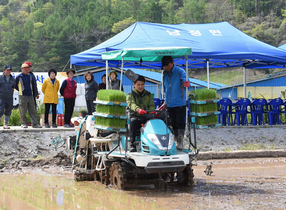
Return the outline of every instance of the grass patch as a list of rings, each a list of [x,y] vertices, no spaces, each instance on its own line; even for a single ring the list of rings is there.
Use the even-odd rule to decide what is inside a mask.
[[[74,110],[73,113],[72,117],[78,117],[82,114],[80,113],[83,112],[83,111],[87,113],[87,109],[79,109],[81,110],[76,111],[78,110]]]
[[[261,150],[266,149],[268,148],[264,145],[258,144],[244,144],[243,146],[238,149],[243,150]]]
[[[126,107],[119,106],[115,106],[103,105],[97,104],[96,107],[96,112],[99,113],[109,114],[118,115],[125,115],[126,113]]]
[[[126,102],[126,94],[124,92],[117,90],[99,90],[97,94],[97,99],[103,101],[122,102]]]
[[[209,77],[210,81],[219,83],[227,85],[231,85],[241,83],[243,82],[243,71],[241,70],[233,71],[230,69],[229,71],[219,72],[220,73],[216,72],[218,71],[212,72],[211,71]],[[205,81],[207,81],[207,75],[205,74],[206,75],[201,75],[198,79]]]
[[[228,148],[224,148],[223,151],[227,152],[234,151],[232,149]]]
[[[37,160],[46,159],[40,155],[39,155],[35,158],[29,158],[29,160]]]
[[[124,119],[114,119],[110,118],[96,117],[95,120],[96,125],[99,125],[107,127],[112,127],[125,128],[126,120]]]
[[[1,161],[0,165],[5,165],[8,159],[5,159]]]
[[[13,108],[11,113],[8,125],[11,126],[20,126],[21,124],[21,122],[19,110],[18,108]],[[40,101],[37,101],[37,117],[38,123],[40,120],[40,115],[45,113],[45,106],[44,104],[40,104]],[[0,122],[0,126],[3,126],[4,120],[4,114]],[[28,111],[26,114],[28,122],[31,122],[30,115],[29,117]]]

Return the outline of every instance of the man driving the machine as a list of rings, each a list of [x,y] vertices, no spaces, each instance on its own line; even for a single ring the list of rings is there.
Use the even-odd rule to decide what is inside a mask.
[[[140,128],[142,124],[146,123],[147,119],[143,115],[148,113],[144,110],[155,110],[155,106],[153,100],[153,98],[150,92],[145,90],[144,85],[145,87],[145,79],[143,76],[139,76],[137,80],[134,83],[134,88],[131,93],[127,95],[126,100],[129,108],[131,112],[130,129],[130,137],[131,147],[129,151],[132,152],[136,152],[136,146],[135,142],[136,136],[136,131]],[[131,100],[131,96],[132,94],[132,98]]]

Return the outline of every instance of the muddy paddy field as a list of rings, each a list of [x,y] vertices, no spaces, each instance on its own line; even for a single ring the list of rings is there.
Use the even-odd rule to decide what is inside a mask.
[[[74,130],[48,131],[44,129],[37,131],[30,131],[24,132],[20,130],[0,133],[0,143],[1,147],[0,154],[1,169],[0,178],[0,209],[286,209],[286,157],[258,158],[254,157],[246,159],[218,159],[198,160],[197,165],[193,167],[195,176],[193,189],[156,180],[159,184],[154,185],[154,181],[138,180],[132,180],[125,191],[116,190],[109,186],[104,186],[98,182],[91,181],[81,182],[75,182],[70,168],[71,164],[70,154],[64,146],[56,149],[51,144],[52,139],[58,136],[74,135]],[[247,149],[285,150],[286,142],[286,131],[283,126],[269,128],[265,127],[247,128],[226,128],[198,130],[198,145],[202,153],[211,151],[224,152]],[[213,173],[210,177],[203,172],[211,161]]]

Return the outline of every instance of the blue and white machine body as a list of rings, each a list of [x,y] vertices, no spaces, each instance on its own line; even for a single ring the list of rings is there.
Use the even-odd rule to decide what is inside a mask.
[[[141,153],[148,155],[174,155],[177,153],[175,141],[174,143],[174,136],[171,131],[166,125],[163,120],[159,119],[151,119],[140,129],[141,149]]]

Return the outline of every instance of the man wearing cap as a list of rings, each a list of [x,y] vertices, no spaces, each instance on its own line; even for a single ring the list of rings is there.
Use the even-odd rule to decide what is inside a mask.
[[[0,122],[3,115],[4,114],[5,114],[3,128],[6,129],[10,129],[10,127],[8,125],[8,124],[12,109],[13,109],[13,101],[14,83],[15,79],[14,78],[11,74],[12,69],[11,65],[7,64],[6,66],[5,64],[3,71],[3,75],[0,76]]]
[[[28,61],[23,64],[26,64],[28,65],[28,73],[35,75],[31,72],[32,63]]]
[[[28,112],[32,122],[32,127],[35,128],[39,128],[43,127],[39,125],[37,118],[37,113],[36,111],[34,97],[39,97],[36,83],[35,77],[29,73],[28,72],[29,65],[24,63],[21,67],[22,73],[17,76],[15,82],[15,89],[19,91],[19,107],[21,122],[21,127],[23,128],[27,128],[29,123],[26,116],[27,110]]]
[[[108,76],[110,79],[108,83],[108,89],[119,90],[120,90],[120,81],[118,78],[117,80],[118,74],[115,70],[111,70],[108,75]],[[125,91],[123,89],[123,85],[121,85],[121,91]]]
[[[73,80],[73,75],[74,77],[75,71],[72,69],[68,70],[67,73],[68,78],[65,80],[64,80],[61,86],[60,91],[61,94],[64,98],[65,109],[64,118],[64,127],[74,127],[70,122],[71,118],[73,114],[75,103],[76,94],[77,84],[75,80]]]
[[[165,102],[166,100],[168,114],[170,118],[176,141],[177,141],[177,149],[182,151],[183,147],[183,141],[185,129],[186,102],[186,93],[184,85],[184,81],[186,80],[186,75],[185,71],[174,64],[174,59],[170,56],[164,56],[162,59],[162,67],[164,67],[163,78],[163,86],[165,97]]]

